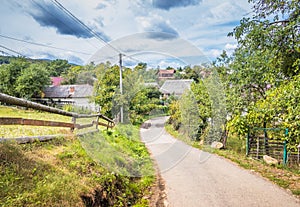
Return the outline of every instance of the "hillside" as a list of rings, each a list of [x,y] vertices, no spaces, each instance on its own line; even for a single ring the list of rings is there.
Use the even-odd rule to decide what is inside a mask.
[[[105,206],[148,206],[148,200],[143,197],[150,194],[150,188],[155,179],[153,168],[149,155],[144,145],[140,143],[138,129],[131,126],[121,126],[109,131],[103,130],[98,133],[91,134],[78,138],[71,136],[67,138],[61,137],[48,142],[39,142],[23,145],[18,145],[12,142],[0,143],[0,203],[5,206]],[[109,154],[101,153],[91,150],[88,145],[93,141],[93,147],[98,147],[98,149],[113,150],[110,140],[118,143],[118,148],[125,150],[121,152],[129,158],[134,156],[141,157],[146,161],[141,164],[140,169],[148,169],[152,173],[142,174],[146,176],[134,177],[129,174],[117,174],[109,170],[104,160],[111,160]],[[19,116],[26,117],[30,113],[30,117],[39,116],[46,116],[50,119],[57,119],[57,116],[31,111],[26,111],[14,108],[13,112]],[[8,116],[11,112],[12,108],[1,107],[1,116],[6,109]],[[101,143],[96,140],[107,143],[106,148],[102,148]],[[130,130],[131,134],[126,133]]]

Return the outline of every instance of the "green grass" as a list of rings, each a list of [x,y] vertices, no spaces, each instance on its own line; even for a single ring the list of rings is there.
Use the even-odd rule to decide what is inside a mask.
[[[57,127],[26,126],[18,125],[0,125],[0,138],[14,138],[28,136],[56,135],[65,134],[69,134],[71,133],[69,128]],[[42,120],[62,122],[72,123],[72,118],[70,117],[39,111],[34,110],[30,109],[25,110],[20,108],[14,107],[0,106],[0,117],[9,117],[18,118],[31,119]],[[75,120],[77,124],[90,124],[96,118],[83,118]],[[75,129],[75,134],[89,131],[95,129],[95,126],[87,128],[78,130],[79,129]]]
[[[104,131],[96,136],[92,137],[88,134],[80,138],[82,145],[90,156],[95,160],[100,163],[109,170],[114,172],[125,176],[141,178],[141,184],[147,186],[154,181],[155,177],[155,171],[150,157],[146,147],[140,140],[139,133],[139,129],[137,126],[127,125],[118,125],[112,130],[108,131]]]
[[[151,195],[150,188],[155,181],[154,170],[152,163],[146,148],[139,140],[139,129],[136,127],[124,125],[109,131],[103,131],[86,135],[80,138],[72,136],[68,137],[60,137],[47,142],[37,142],[24,145],[19,145],[13,142],[0,143],[0,206],[92,206],[98,204],[105,206],[149,206],[149,201],[143,197],[148,197]],[[66,121],[66,117],[45,113],[0,106],[0,116],[19,117],[35,119],[42,119],[58,121]],[[19,126],[11,126],[16,129],[13,136],[24,135],[19,131]],[[39,127],[42,131],[46,127]],[[114,172],[111,167],[111,166],[116,168]]]
[[[84,148],[79,140],[75,138],[61,138],[49,142],[20,145],[6,142],[0,144],[0,203],[5,206],[91,206],[91,202],[95,201],[103,203],[107,203],[111,206],[120,206],[131,205],[148,206],[148,200],[143,199],[143,195],[150,194],[150,188],[156,178],[152,175],[140,177],[133,177],[126,175],[118,174],[110,171],[98,160],[93,159],[88,155],[94,152],[89,152]],[[138,143],[130,144],[132,153],[139,153],[147,158],[146,152]],[[125,139],[129,139],[124,137],[123,146],[129,145]],[[102,135],[99,133],[95,133],[94,138]],[[152,167],[152,163],[147,163],[148,167]]]
[[[66,128],[56,127],[48,127],[32,126],[10,125],[0,125],[0,138],[10,138],[28,136],[48,135],[59,134],[64,134],[69,133],[70,130]],[[32,110],[31,109],[27,110],[22,109],[14,107],[0,106],[0,117],[8,117],[21,118],[30,119],[43,120],[54,121],[67,122],[71,122],[71,118],[65,116],[54,114]]]

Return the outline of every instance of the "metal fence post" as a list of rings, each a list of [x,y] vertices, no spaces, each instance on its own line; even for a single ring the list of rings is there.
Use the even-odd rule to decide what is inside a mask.
[[[287,142],[285,139],[284,143],[283,156],[283,165],[286,165],[287,161]]]
[[[250,137],[250,133],[248,131],[246,139],[246,156],[249,156],[250,150],[250,142],[249,144],[250,140],[249,141]]]
[[[283,165],[286,165],[287,161],[287,141],[285,138],[284,143],[283,156]],[[285,137],[286,139],[288,135],[288,130],[286,127],[285,132]]]

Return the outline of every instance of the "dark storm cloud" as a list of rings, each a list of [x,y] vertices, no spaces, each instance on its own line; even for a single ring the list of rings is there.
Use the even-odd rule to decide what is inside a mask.
[[[155,8],[157,8],[165,10],[169,10],[170,8],[177,7],[185,7],[190,6],[197,5],[203,0],[152,0],[152,3]]]
[[[60,9],[53,4],[49,2],[46,2],[42,1],[43,3],[39,2],[39,3],[35,2],[31,4],[33,9],[29,13],[41,26],[48,27],[52,27],[56,29],[57,33],[66,35],[70,35],[75,36],[79,38],[92,38],[94,35],[85,28],[78,22],[77,22],[72,18]],[[107,41],[111,40],[102,32],[98,32],[96,27],[90,27],[93,31],[97,31],[96,33],[106,41]]]

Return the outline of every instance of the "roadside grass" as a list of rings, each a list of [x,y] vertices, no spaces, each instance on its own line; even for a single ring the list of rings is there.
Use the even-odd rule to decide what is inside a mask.
[[[144,144],[140,143],[138,127],[129,125],[121,125],[111,130],[107,130],[103,127],[100,132],[85,135],[79,138],[77,138],[67,130],[67,133],[71,136],[66,137],[62,136],[47,142],[36,142],[27,144],[19,145],[12,141],[0,143],[0,204],[4,206],[97,206],[149,206],[149,197],[152,195],[150,190],[155,180],[154,169],[148,152]],[[7,117],[5,116],[60,121],[67,121],[71,118],[62,116],[28,110],[23,110],[15,108],[0,106],[0,116]],[[16,130],[12,137],[28,135],[23,130],[21,134],[18,126],[13,126]],[[116,163],[115,169],[120,169],[120,171],[114,171],[109,167]],[[101,149],[102,141],[106,144],[106,148]],[[42,132],[45,127],[39,127]],[[101,153],[106,150],[107,153]],[[103,151],[96,151],[100,149]]]
[[[244,141],[234,137],[229,137],[227,141],[226,150],[219,150],[213,149],[209,147],[201,145],[197,142],[188,140],[184,135],[179,133],[173,129],[172,125],[165,125],[165,128],[168,133],[177,138],[196,148],[210,152],[216,154],[232,161],[242,167],[249,170],[253,173],[257,173],[271,181],[279,186],[288,190],[292,192],[296,197],[300,198],[300,167],[290,168],[282,165],[272,166],[268,165],[262,161],[250,158],[245,155],[245,143],[242,142]]]
[[[43,127],[37,126],[5,125],[0,125],[0,138],[9,138],[29,136],[48,135],[59,134],[63,134],[68,133],[69,129],[65,128],[57,127]],[[57,121],[64,122],[71,122],[71,118],[65,116],[54,114],[38,111],[29,109],[27,110],[15,107],[0,106],[0,117],[6,117],[21,118],[41,120]]]
[[[67,153],[72,146],[80,145],[76,139],[67,140],[62,138],[45,143],[34,143],[26,145],[18,145],[12,142],[0,143],[0,156],[1,160],[0,167],[0,203],[5,206],[83,206],[80,198],[80,194],[89,192],[94,187],[89,183],[93,183],[86,173],[83,173],[77,169],[71,169],[70,166],[63,163],[63,155]],[[81,168],[89,169],[86,167],[94,161],[77,151],[73,151],[73,154],[68,156],[73,159],[82,164]],[[102,169],[97,167],[93,170],[100,173]]]
[[[82,145],[81,141],[73,137],[65,138],[62,137],[48,142],[39,142],[23,145],[7,142],[0,144],[0,203],[4,206],[88,206],[92,206],[98,203],[104,206],[148,206],[149,202],[146,195],[150,195],[150,189],[155,179],[154,175],[149,175],[141,177],[132,177],[116,173],[109,170],[98,160],[93,159],[88,155],[95,152],[88,152]],[[146,151],[141,148],[140,144],[132,144],[127,137],[120,137],[120,142],[124,142],[123,146],[132,146],[128,151],[145,153],[143,156],[147,157]],[[94,133],[94,137],[102,136],[101,133]],[[102,133],[108,133],[104,130]]]
[[[55,135],[61,135],[70,133],[70,129],[61,127],[30,126],[16,125],[0,125],[0,138],[14,138],[28,136],[32,136]],[[54,121],[72,123],[72,118],[66,116],[39,111],[34,110],[30,109],[25,110],[22,108],[14,107],[0,106],[0,117],[6,117],[19,118],[32,119],[41,120]],[[96,118],[83,118],[75,120],[77,124],[90,124]],[[73,133],[81,133],[89,131],[96,128],[94,127],[87,128],[78,130],[76,129]]]
[[[151,194],[150,189],[155,180],[155,170],[148,151],[144,143],[140,141],[139,126],[118,124],[114,129],[107,131],[103,131],[96,137],[89,134],[83,136],[80,140],[84,149],[85,149],[89,156],[107,170],[114,173],[128,178],[131,180],[138,180],[139,182],[130,183],[131,187],[136,190],[133,192],[136,197],[141,197]],[[138,202],[140,207],[141,206],[148,202],[147,199],[143,199]]]

